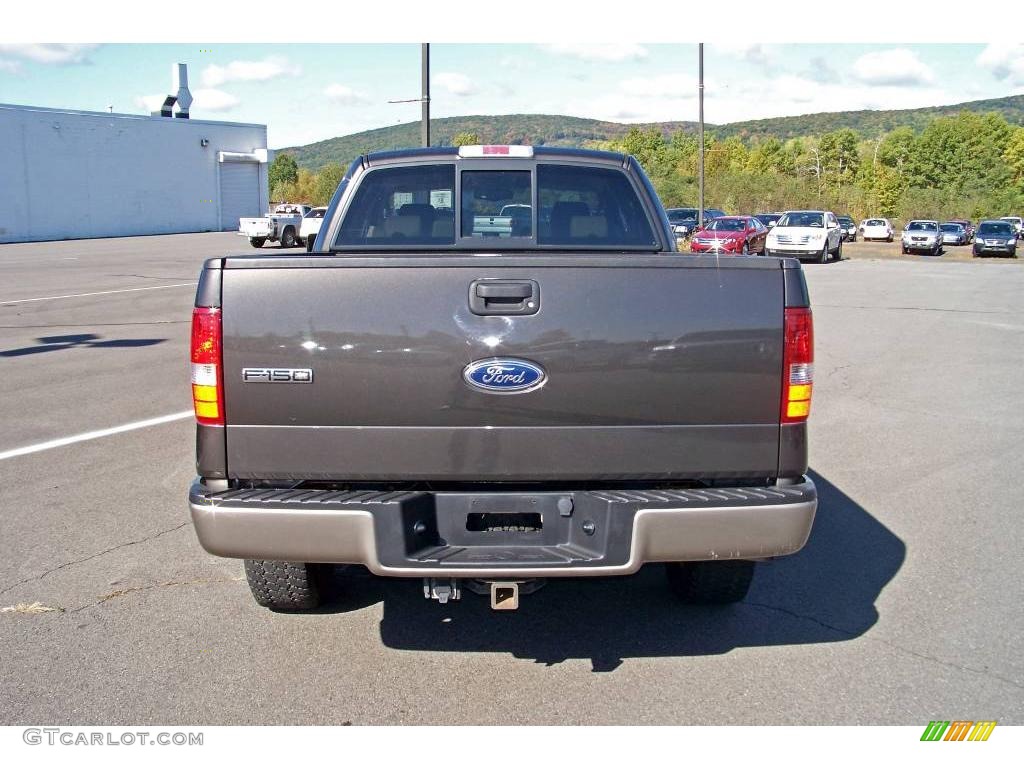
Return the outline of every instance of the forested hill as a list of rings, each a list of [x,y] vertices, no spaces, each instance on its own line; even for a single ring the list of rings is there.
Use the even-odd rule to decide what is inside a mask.
[[[801,136],[814,136],[845,128],[851,129],[864,138],[873,138],[899,127],[908,127],[918,132],[936,117],[955,115],[964,110],[975,112],[997,112],[1011,124],[1024,125],[1024,94],[1006,97],[941,106],[903,110],[864,110],[772,118],[706,126],[709,134],[722,139],[737,135],[741,139],[775,137],[782,141]],[[431,120],[433,143],[450,146],[458,133],[476,134],[482,142],[569,146],[588,146],[621,139],[634,125],[567,116],[520,114],[493,116],[463,116]],[[316,170],[329,163],[346,164],[362,152],[413,146],[419,143],[419,121],[366,131],[284,150],[293,155],[300,167]],[[696,132],[696,123],[683,121],[639,125],[643,129],[657,127],[666,137],[678,131]]]
[[[451,144],[458,133],[474,133],[485,143],[570,146],[585,146],[588,142],[605,141],[622,138],[633,125],[567,116],[531,114],[491,116],[462,116],[430,120],[432,144],[443,146]],[[334,138],[312,144],[280,150],[293,154],[299,166],[314,170],[328,163],[346,164],[360,154],[370,151],[418,146],[420,141],[420,122],[416,121]],[[697,124],[681,121],[646,125],[656,125],[669,133],[681,130],[689,132],[697,130]]]

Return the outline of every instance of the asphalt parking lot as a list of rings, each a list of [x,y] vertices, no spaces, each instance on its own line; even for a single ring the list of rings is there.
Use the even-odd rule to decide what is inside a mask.
[[[0,246],[0,513],[0,608],[37,603],[54,611],[0,613],[0,723],[143,724],[464,724],[924,724],[933,719],[994,719],[1006,724],[1024,724],[1024,616],[1022,392],[1024,377],[1024,270],[1016,260],[894,257],[850,244],[842,262],[805,267],[816,318],[816,384],[811,426],[811,465],[822,499],[811,541],[800,554],[760,567],[745,602],[725,609],[686,608],[672,602],[657,566],[629,578],[555,582],[524,599],[519,612],[494,614],[476,594],[444,607],[424,600],[418,581],[388,581],[357,574],[323,611],[308,615],[273,615],[251,601],[240,562],[215,558],[200,550],[188,519],[184,495],[194,472],[187,363],[189,319],[195,276],[203,258],[249,247],[236,235],[220,233]],[[28,453],[19,448],[160,416],[177,417],[156,425]]]

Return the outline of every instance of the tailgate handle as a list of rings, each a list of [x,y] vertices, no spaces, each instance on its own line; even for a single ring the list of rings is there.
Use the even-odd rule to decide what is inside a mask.
[[[540,299],[539,285],[533,280],[522,280],[486,278],[473,281],[470,286],[469,303],[472,312],[479,315],[535,315],[539,309]]]
[[[526,283],[501,283],[495,284],[477,283],[476,288],[476,293],[478,297],[486,298],[523,299],[530,297],[533,293],[532,286]]]

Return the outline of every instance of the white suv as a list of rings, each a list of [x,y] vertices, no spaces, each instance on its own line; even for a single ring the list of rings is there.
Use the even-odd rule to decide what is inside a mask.
[[[813,258],[825,264],[831,256],[841,260],[843,235],[842,229],[834,213],[830,211],[787,211],[769,232],[767,237],[765,255],[770,256],[786,256],[802,258]]]
[[[870,218],[864,220],[860,226],[861,237],[864,241],[875,240],[884,240],[888,242],[892,242],[894,238],[894,232],[890,222],[884,218]]]

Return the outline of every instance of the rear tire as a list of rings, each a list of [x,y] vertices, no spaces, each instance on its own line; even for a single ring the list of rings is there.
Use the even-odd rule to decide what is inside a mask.
[[[253,248],[261,248],[267,239],[263,238],[256,237],[254,238],[250,238],[250,243]]]
[[[827,240],[826,241],[823,250],[819,257],[819,263],[824,264],[829,261],[830,253]]]
[[[844,241],[840,240],[835,253],[835,261],[841,261],[842,259],[843,242]]]
[[[281,238],[281,247],[286,248],[290,248],[295,247],[296,243],[294,228],[290,227],[286,227],[283,232]]]
[[[314,564],[265,560],[248,560],[244,561],[246,577],[253,596],[257,603],[274,611],[285,612],[295,612],[315,609],[322,603],[318,583],[318,566]]]
[[[748,256],[750,252],[748,244],[745,241],[742,247],[741,254],[741,255],[746,256]]]
[[[675,563],[666,563],[666,574],[671,591],[682,601],[690,604],[719,605],[740,602],[747,594],[752,581],[755,563],[749,560],[724,560]]]
[[[893,235],[890,234],[885,241],[891,243],[894,239]]]

